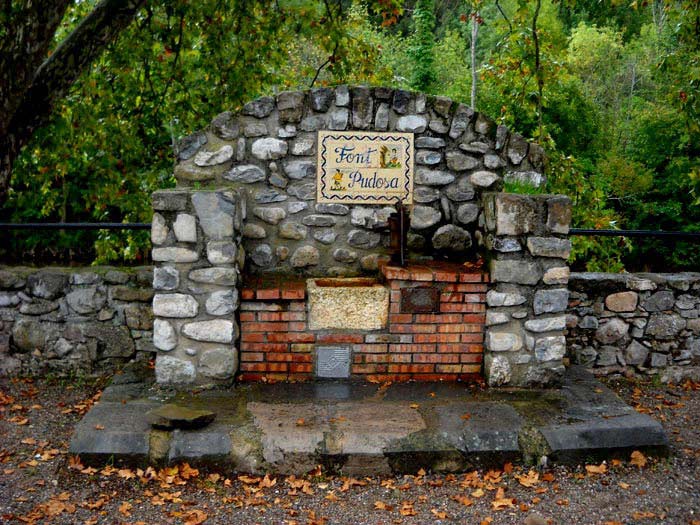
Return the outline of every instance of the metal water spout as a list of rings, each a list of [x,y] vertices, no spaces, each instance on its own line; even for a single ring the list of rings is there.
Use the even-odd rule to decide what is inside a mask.
[[[410,220],[407,208],[399,198],[395,206],[395,212],[391,213],[388,219],[390,234],[391,264],[396,266],[405,267],[407,264],[407,235],[410,225]]]

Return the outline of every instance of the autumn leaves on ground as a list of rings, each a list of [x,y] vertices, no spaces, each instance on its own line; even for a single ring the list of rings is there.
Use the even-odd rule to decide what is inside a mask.
[[[263,477],[198,469],[186,464],[161,469],[129,469],[110,466],[88,467],[66,453],[74,424],[99,398],[98,386],[41,381],[1,379],[0,384],[0,523],[113,524],[179,524],[252,523],[299,524],[389,524],[448,523],[489,524],[646,524],[659,523],[700,525],[700,382],[668,387],[626,382],[610,384],[639,411],[651,414],[663,423],[673,444],[669,458],[652,458],[636,450],[626,457],[601,463],[592,461],[577,466],[536,469],[510,462],[497,469],[442,475],[419,471],[412,475],[383,478],[328,477],[320,468],[303,477],[267,475]]]

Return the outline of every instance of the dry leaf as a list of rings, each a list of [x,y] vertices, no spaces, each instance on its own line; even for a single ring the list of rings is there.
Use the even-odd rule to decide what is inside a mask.
[[[304,418],[300,418],[296,420],[296,426],[305,426],[306,424]]]
[[[197,509],[193,509],[187,513],[183,516],[184,524],[187,525],[199,525],[203,523],[208,518],[207,514],[202,511]]]
[[[375,501],[374,506],[375,509],[378,510],[391,511],[393,510],[393,506],[387,504],[381,501]]]
[[[628,483],[622,482],[618,482],[618,484],[622,489],[626,490],[630,488],[630,485]]]
[[[413,409],[417,409],[421,406],[420,405],[416,403],[412,403],[408,406]]]
[[[639,451],[634,450],[631,454],[630,464],[641,468],[645,467],[647,463],[647,458]]]
[[[471,414],[467,413],[466,413],[461,416],[461,419],[465,420],[469,420],[471,418]]]
[[[513,470],[513,466],[511,462],[508,462],[504,464],[503,468],[503,472],[506,474],[510,474]]]
[[[506,508],[511,508],[515,506],[515,498],[505,498],[505,490],[501,487],[499,487],[495,496],[495,498],[491,503],[494,510],[502,510]]]
[[[585,468],[589,475],[598,474],[603,474],[607,472],[607,466],[604,462],[599,465],[586,465]]]
[[[431,511],[430,511],[436,518],[441,519],[446,519],[447,517],[447,513],[443,511],[439,511],[436,509],[431,509]]]
[[[635,520],[639,520],[656,517],[655,513],[654,513],[647,511],[643,511],[639,512],[634,512],[631,517]]]
[[[478,489],[472,492],[471,495],[472,497],[477,498],[482,498],[485,494],[485,493],[482,488],[478,488]]]
[[[122,502],[120,506],[118,507],[118,511],[125,516],[128,517],[131,515],[130,510],[132,507],[131,503],[126,502]]]
[[[474,501],[468,498],[469,497],[464,496],[454,495],[452,499],[463,505],[468,507],[469,506],[473,505]]]
[[[529,488],[536,486],[539,482],[539,474],[534,470],[530,470],[527,474],[519,475],[514,476],[522,486]]]
[[[413,507],[413,502],[409,501],[405,501],[401,503],[401,508],[399,509],[399,513],[403,516],[415,516],[417,513]]]
[[[94,429],[97,430],[104,430],[105,427],[104,426],[100,424],[96,424],[95,426],[94,424]]]

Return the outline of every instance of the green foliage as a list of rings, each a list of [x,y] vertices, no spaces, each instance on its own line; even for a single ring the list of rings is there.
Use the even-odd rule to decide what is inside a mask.
[[[434,0],[417,0],[414,9],[413,19],[414,23],[414,40],[410,49],[410,58],[413,63],[413,75],[411,81],[411,87],[418,91],[431,92],[436,77],[434,68],[435,8]]]

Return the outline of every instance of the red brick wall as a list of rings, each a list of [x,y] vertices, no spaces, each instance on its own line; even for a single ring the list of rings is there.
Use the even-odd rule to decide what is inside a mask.
[[[269,284],[258,281],[243,289],[240,314],[241,348],[240,381],[283,380],[299,381],[313,379],[314,344],[348,344],[352,350],[351,378],[375,381],[438,381],[474,380],[482,377],[485,304],[488,276],[481,272],[467,272],[459,265],[431,263],[430,266],[413,266],[407,269],[388,267],[382,268],[390,294],[389,319],[386,329],[368,332],[350,331],[308,331],[304,282],[289,282]],[[402,290],[416,288],[437,289],[437,298],[433,311],[428,313],[419,312],[402,302]]]

